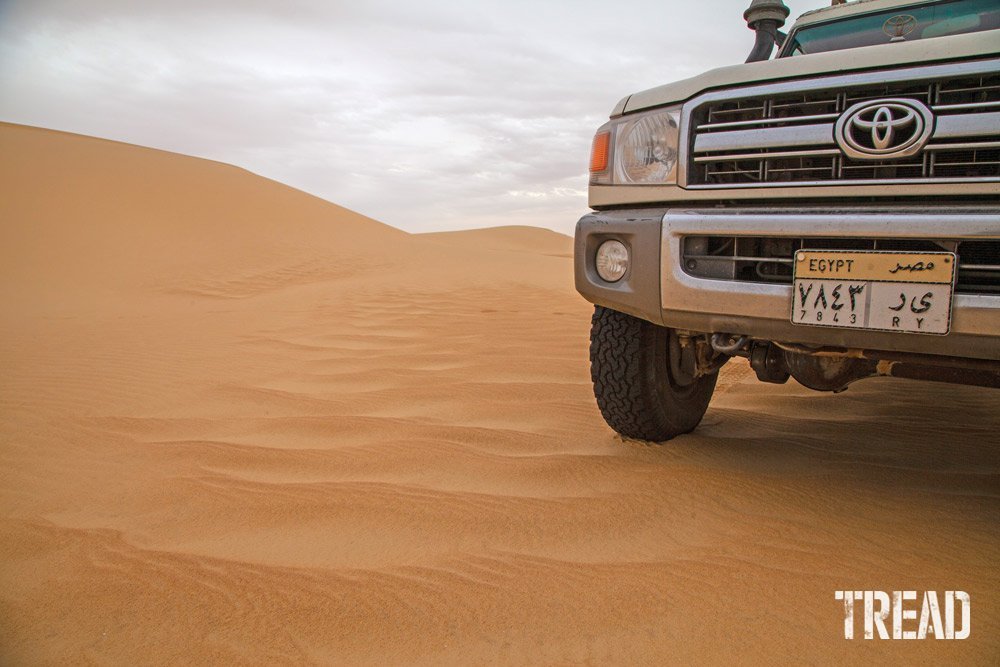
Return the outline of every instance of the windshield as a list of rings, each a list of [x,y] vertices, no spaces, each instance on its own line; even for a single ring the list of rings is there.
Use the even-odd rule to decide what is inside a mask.
[[[1000,28],[1000,0],[951,0],[936,3],[898,8],[876,13],[853,16],[838,20],[806,26],[793,32],[782,52],[782,57],[816,53],[902,41],[906,41],[996,29]]]

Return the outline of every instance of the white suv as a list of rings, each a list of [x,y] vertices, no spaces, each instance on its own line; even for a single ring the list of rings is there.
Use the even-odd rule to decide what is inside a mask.
[[[624,436],[661,441],[696,428],[707,408],[720,367],[734,356],[746,357],[762,381],[785,382],[790,377],[817,391],[842,391],[853,381],[874,376],[893,376],[1000,387],[1000,4],[993,0],[863,0],[814,11],[802,16],[786,37],[779,30],[788,11],[780,0],[755,0],[745,16],[758,35],[750,61],[623,98],[596,135],[591,158],[590,212],[576,225],[575,268],[577,290],[595,305],[591,338],[592,375],[597,402],[608,424]],[[767,60],[776,41],[782,45],[777,60]]]

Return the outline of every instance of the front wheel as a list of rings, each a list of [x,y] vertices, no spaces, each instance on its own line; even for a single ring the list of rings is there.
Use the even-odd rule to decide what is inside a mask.
[[[596,306],[592,321],[590,350],[591,374],[598,407],[609,426],[623,436],[650,441],[663,441],[691,431],[699,424],[706,411],[717,381],[718,372],[680,382],[672,371],[670,335],[671,330],[614,310]],[[673,367],[678,368],[678,359],[674,359]]]

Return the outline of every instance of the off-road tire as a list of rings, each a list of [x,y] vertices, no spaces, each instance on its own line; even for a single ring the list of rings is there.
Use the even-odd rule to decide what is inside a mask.
[[[592,320],[590,344],[591,375],[597,404],[608,425],[622,436],[649,441],[663,441],[691,431],[699,424],[706,411],[717,381],[717,373],[697,378],[685,386],[675,382],[670,371],[669,346],[670,329],[655,325],[644,320],[597,305]]]

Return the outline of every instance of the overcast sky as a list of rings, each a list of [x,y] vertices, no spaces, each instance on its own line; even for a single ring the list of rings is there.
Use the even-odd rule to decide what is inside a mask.
[[[353,0],[0,0],[0,120],[87,134],[229,162],[322,197],[411,232],[511,224],[540,225],[569,233],[586,207],[586,170],[591,136],[621,96],[745,59],[754,40],[741,17],[750,0]],[[827,0],[786,0],[794,15],[827,4]]]

